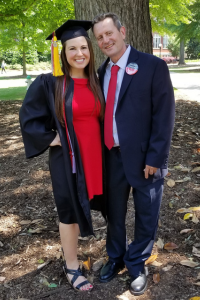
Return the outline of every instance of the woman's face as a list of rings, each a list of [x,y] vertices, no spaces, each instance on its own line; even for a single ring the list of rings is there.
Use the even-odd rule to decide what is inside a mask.
[[[67,41],[66,40],[65,52],[67,60],[72,69],[84,69],[88,64],[90,60],[90,54],[87,42],[85,38],[86,37],[81,36],[80,37],[74,38]]]

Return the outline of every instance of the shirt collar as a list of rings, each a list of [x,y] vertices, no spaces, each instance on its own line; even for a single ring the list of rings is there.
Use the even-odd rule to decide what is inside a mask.
[[[125,70],[127,63],[128,59],[131,49],[130,45],[129,44],[126,50],[119,60],[118,59],[117,63],[113,63],[110,59],[109,65],[110,69],[111,69],[113,65],[116,65],[120,67],[120,69],[121,69]]]

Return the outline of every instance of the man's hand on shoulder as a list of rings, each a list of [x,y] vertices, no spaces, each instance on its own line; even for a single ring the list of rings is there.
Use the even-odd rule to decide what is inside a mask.
[[[157,169],[157,168],[147,165],[146,166],[144,170],[144,174],[146,179],[148,179],[149,175],[152,175],[156,173]]]

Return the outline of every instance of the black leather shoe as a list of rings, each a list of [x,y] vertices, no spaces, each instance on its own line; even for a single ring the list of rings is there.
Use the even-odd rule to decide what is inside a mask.
[[[102,268],[100,272],[100,276],[99,278],[100,282],[108,282],[114,278],[117,274],[118,272],[124,268],[124,263],[118,263],[112,262],[109,260]]]
[[[132,280],[132,281],[130,285],[130,290],[131,294],[135,295],[136,296],[142,295],[145,291],[147,288],[147,279],[146,275],[140,272],[139,276],[138,277],[134,279],[133,277]]]

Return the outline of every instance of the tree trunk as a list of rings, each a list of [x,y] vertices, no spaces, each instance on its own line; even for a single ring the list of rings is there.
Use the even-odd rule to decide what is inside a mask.
[[[25,37],[24,30],[25,26],[24,22],[22,22],[23,28],[23,76],[24,76],[28,75],[26,73],[26,60],[25,45]]]
[[[75,9],[75,13],[76,19],[85,20],[91,20],[97,15],[101,13],[112,12],[117,14],[121,22],[126,28],[126,42],[134,47],[138,50],[144,52],[152,54],[152,33],[150,17],[149,8],[149,0],[123,0],[125,1],[117,0],[74,0]],[[96,66],[100,66],[103,61],[105,57],[99,49],[92,33],[90,32],[89,34],[93,43],[94,50],[95,54],[95,58]]]
[[[26,76],[27,75],[26,72],[26,54],[24,50],[23,51],[23,75]]]
[[[185,46],[184,43],[184,39],[183,37],[180,41],[180,54],[179,61],[179,65],[185,64],[185,60],[184,55],[185,51],[184,50]]]

